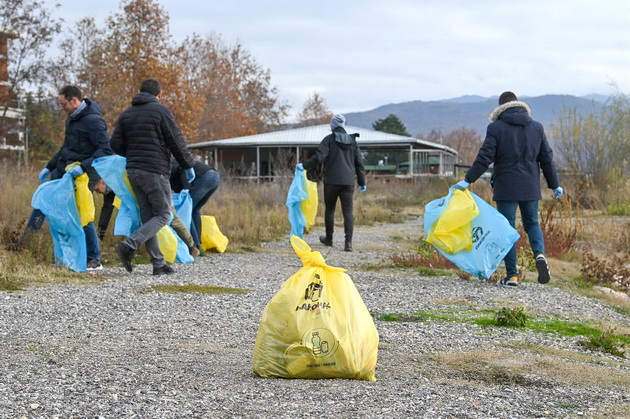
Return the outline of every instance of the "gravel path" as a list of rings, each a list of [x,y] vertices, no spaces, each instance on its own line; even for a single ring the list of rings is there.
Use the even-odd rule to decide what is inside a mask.
[[[377,381],[262,379],[252,372],[253,346],[262,310],[281,284],[302,266],[286,240],[265,244],[261,253],[209,255],[190,265],[176,265],[177,274],[152,278],[149,265],[137,266],[133,274],[127,274],[121,267],[105,268],[102,281],[79,285],[56,285],[0,294],[0,417],[102,417],[109,418],[132,417],[389,417],[463,418],[616,417],[630,414],[630,361],[585,349],[573,338],[435,319],[421,322],[375,322],[380,335]],[[353,253],[317,244],[317,231],[304,238],[316,250],[320,250],[329,265],[347,268],[370,311],[378,314],[441,310],[456,307],[500,308],[508,305],[525,306],[530,313],[559,315],[571,319],[605,319],[630,328],[630,319],[595,299],[574,295],[552,286],[527,283],[516,290],[500,288],[481,281],[420,276],[412,270],[366,269],[387,259],[391,253],[409,248],[420,237],[421,219],[400,224],[357,228]],[[170,294],[151,291],[153,285],[190,283],[251,289],[246,294]],[[518,376],[484,379],[488,372],[515,371],[526,371]],[[602,374],[600,380],[583,376]]]

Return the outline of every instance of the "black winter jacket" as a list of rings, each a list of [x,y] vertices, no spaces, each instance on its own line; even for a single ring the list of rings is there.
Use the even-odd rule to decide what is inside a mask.
[[[69,164],[80,160],[83,171],[91,171],[91,167],[92,161],[96,158],[113,154],[110,144],[110,140],[105,121],[101,115],[101,110],[98,104],[88,99],[84,99],[86,107],[74,116],[67,116],[65,127],[65,137],[63,145],[60,149],[47,164],[46,166],[51,172],[51,179],[61,178],[65,172],[65,167]]]
[[[495,201],[529,201],[542,199],[540,187],[540,172],[541,168],[549,188],[554,189],[559,186],[558,176],[553,160],[553,153],[547,141],[542,125],[530,117],[531,112],[529,106],[523,102],[513,101],[504,104],[496,108],[490,115],[491,122],[488,126],[486,137],[471,168],[466,173],[465,180],[471,183],[475,181],[486,171],[490,164],[494,163],[493,185]]]
[[[314,167],[323,162],[325,170],[323,183],[333,185],[354,185],[355,181],[355,175],[359,186],[366,186],[365,172],[361,152],[354,135],[350,135],[346,133],[345,129],[337,126],[332,133],[325,137],[320,144],[314,156],[302,163],[303,167],[307,170]]]
[[[172,159],[171,165],[170,182],[172,191],[176,193],[180,192],[184,189],[190,189],[191,185],[188,181],[183,170],[181,168],[178,162]],[[216,170],[214,168],[204,163],[199,161],[195,161],[193,168],[196,177],[193,181],[194,184],[195,180],[204,174],[212,170]]]
[[[171,153],[184,169],[191,168],[195,162],[193,157],[188,150],[182,133],[178,126],[170,109],[166,106],[160,103],[156,96],[145,92],[140,92],[132,99],[132,106],[121,113],[111,140],[112,149],[118,154],[127,158],[126,168],[142,170],[158,174],[169,176],[171,169]]]

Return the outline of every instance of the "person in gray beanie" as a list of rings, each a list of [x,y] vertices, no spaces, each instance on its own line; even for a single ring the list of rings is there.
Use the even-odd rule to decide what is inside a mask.
[[[467,171],[465,178],[454,186],[460,189],[466,189],[486,171],[491,163],[495,163],[491,182],[493,189],[493,198],[500,213],[505,216],[511,225],[515,228],[516,210],[520,209],[522,221],[532,249],[538,272],[538,282],[545,284],[551,279],[545,255],[543,234],[538,219],[538,203],[541,198],[540,171],[541,169],[549,188],[553,190],[555,198],[559,198],[564,192],[559,183],[557,171],[553,161],[553,153],[547,141],[542,124],[530,118],[531,110],[527,104],[518,100],[514,93],[508,91],[501,94],[499,98],[499,106],[490,114],[486,137],[471,168]],[[516,245],[514,245],[504,258],[507,276],[498,281],[497,285],[509,287],[518,287]]]
[[[353,214],[353,200],[355,177],[361,193],[366,191],[366,181],[361,152],[356,140],[357,134],[347,134],[345,127],[346,118],[340,114],[336,114],[331,119],[330,126],[332,133],[326,136],[320,144],[314,156],[296,166],[301,170],[308,170],[317,166],[322,162],[324,166],[324,176],[325,228],[327,233],[319,238],[322,243],[327,246],[333,246],[334,218],[337,200],[340,200],[344,221],[345,244],[344,242],[344,251],[352,251],[353,227],[354,223]]]

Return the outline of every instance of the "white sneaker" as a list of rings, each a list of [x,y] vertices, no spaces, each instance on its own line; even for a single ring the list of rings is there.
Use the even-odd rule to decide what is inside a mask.
[[[88,261],[87,266],[87,271],[91,271],[102,270],[103,268],[102,264],[97,260],[91,259],[93,260]]]

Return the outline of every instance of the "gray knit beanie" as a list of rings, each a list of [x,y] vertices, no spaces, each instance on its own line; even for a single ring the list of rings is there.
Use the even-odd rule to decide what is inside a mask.
[[[332,131],[333,130],[338,127],[346,128],[345,127],[346,117],[341,114],[336,114],[332,117],[330,125]]]

